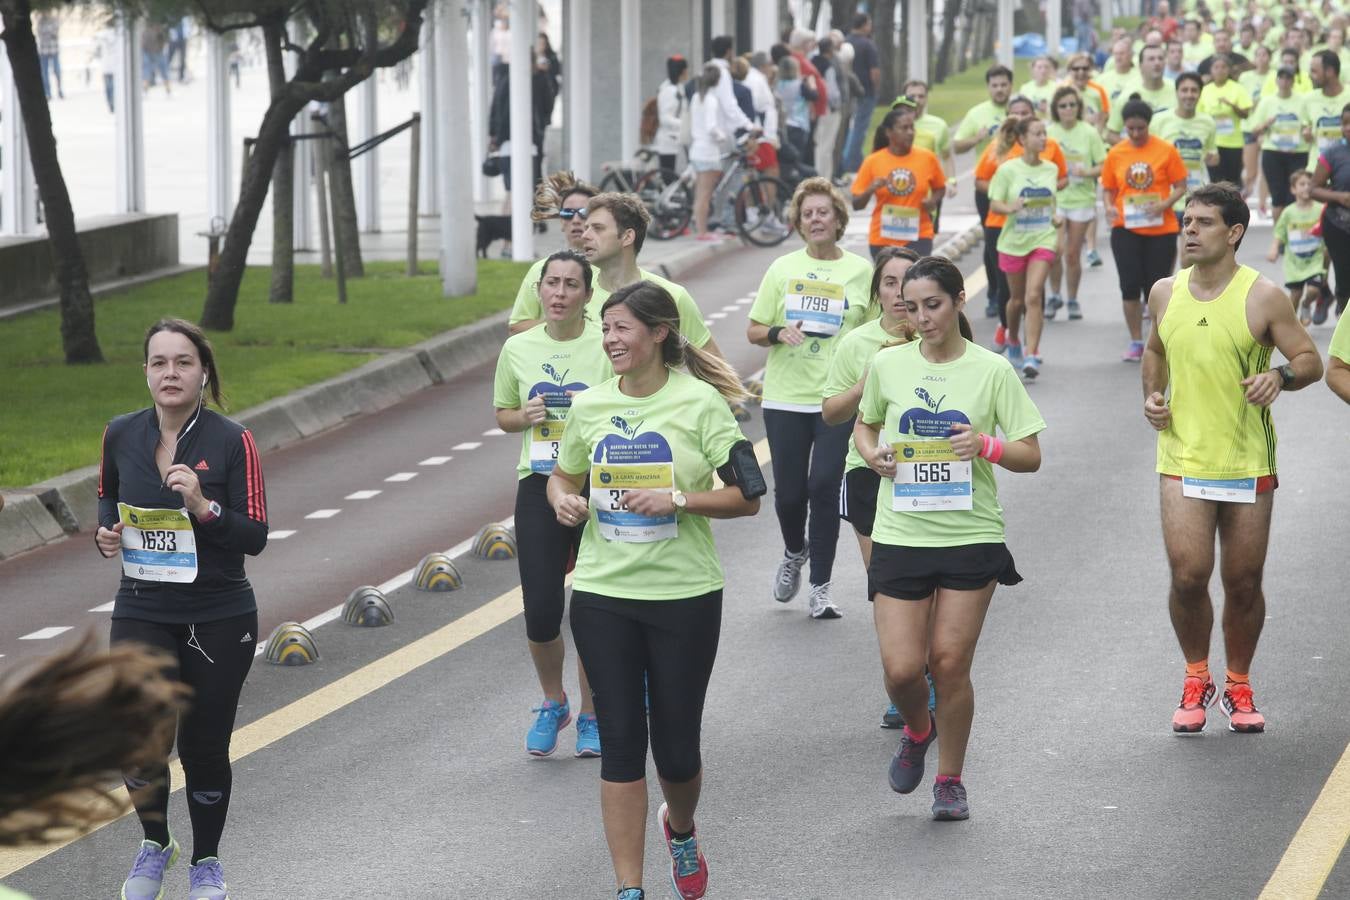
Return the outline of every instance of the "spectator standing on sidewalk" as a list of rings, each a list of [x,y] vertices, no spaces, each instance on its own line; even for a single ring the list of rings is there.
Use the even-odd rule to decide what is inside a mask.
[[[57,96],[64,100],[60,63],[60,48],[59,44],[60,22],[57,16],[51,13],[43,13],[37,17],[37,40],[44,93],[48,100],[52,98],[51,75],[55,78]]]
[[[816,120],[814,163],[818,174],[832,181],[834,176],[835,162],[834,150],[841,117],[840,109],[841,91],[839,80],[839,66],[835,59],[835,46],[832,38],[826,37],[820,41],[817,54],[811,61],[823,75],[826,93],[827,111]]]
[[[848,40],[853,49],[853,72],[862,86],[861,94],[857,97],[849,127],[841,167],[845,172],[856,172],[862,161],[864,144],[870,135],[872,114],[876,105],[881,72],[878,51],[872,39],[872,19],[867,13],[859,13],[853,19]]]
[[[688,61],[679,54],[667,58],[667,79],[659,86],[656,98],[657,102],[658,124],[654,145],[661,167],[677,171],[678,154],[684,149],[682,140],[683,118],[686,112],[686,98],[682,85],[688,76]]]

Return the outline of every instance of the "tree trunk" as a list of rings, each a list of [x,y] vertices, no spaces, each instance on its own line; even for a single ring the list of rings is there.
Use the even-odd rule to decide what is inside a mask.
[[[856,3],[836,2],[831,5],[831,28],[836,29],[848,35],[853,17],[858,11]]]
[[[24,125],[34,174],[44,209],[48,240],[59,290],[63,352],[67,363],[102,363],[104,359],[96,336],[93,300],[89,289],[88,276],[76,230],[72,205],[61,168],[48,105],[43,88],[38,51],[32,27],[31,10],[27,0],[18,0],[0,7],[4,30],[0,37],[5,43]]]
[[[934,78],[935,83],[941,83],[948,77],[951,71],[953,48],[954,50],[956,24],[960,14],[961,0],[947,0],[944,4],[942,38],[937,57]]]
[[[328,159],[333,198],[332,214],[334,226],[334,241],[341,247],[345,275],[350,278],[364,276],[364,268],[362,259],[351,162],[346,155],[350,147],[345,109],[345,97],[329,104],[328,120],[330,129],[336,136],[335,140],[322,142],[326,151],[332,154]]]
[[[216,275],[210,283],[200,323],[204,328],[227,331],[233,328],[235,307],[251,241],[267,195],[277,158],[290,139],[289,128],[294,116],[306,105],[304,100],[287,96],[271,105],[265,114],[242,181],[239,198],[227,232]]]
[[[894,37],[896,8],[897,0],[877,0],[873,15],[873,38],[878,50],[881,79],[878,96],[884,98],[894,97],[898,93],[895,81],[895,64],[899,55]]]
[[[289,303],[293,301],[294,259],[294,154],[288,124],[287,138],[279,149],[272,174],[272,213],[273,223],[271,275],[269,291],[269,303]],[[263,23],[263,31],[271,101],[274,105],[285,91],[287,82],[283,53],[283,45],[287,38],[284,19],[274,19]]]

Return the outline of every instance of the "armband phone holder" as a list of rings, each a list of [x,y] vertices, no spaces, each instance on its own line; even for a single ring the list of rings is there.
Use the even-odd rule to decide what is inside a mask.
[[[732,447],[726,464],[718,469],[724,481],[735,484],[746,499],[753,499],[767,494],[767,486],[751,442],[743,439]]]

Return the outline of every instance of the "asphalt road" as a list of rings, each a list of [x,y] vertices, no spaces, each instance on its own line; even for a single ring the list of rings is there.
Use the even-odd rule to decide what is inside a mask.
[[[1281,399],[1275,409],[1281,472],[1266,580],[1269,618],[1252,677],[1270,728],[1263,736],[1230,735],[1217,715],[1206,735],[1177,739],[1168,725],[1180,688],[1181,658],[1166,615],[1166,569],[1159,532],[1152,434],[1141,417],[1137,367],[1118,362],[1124,338],[1111,263],[1086,277],[1084,322],[1050,324],[1044,342],[1045,370],[1030,390],[1048,423],[1039,474],[999,477],[1012,548],[1026,582],[997,593],[976,659],[977,716],[966,772],[974,818],[966,824],[932,824],[926,785],[909,798],[891,793],[884,774],[898,737],[875,726],[884,701],[861,564],[845,528],[833,585],[845,618],[817,623],[806,616],[804,598],[783,606],[768,597],[780,543],[769,503],[756,519],[714,523],[728,578],[722,642],[704,723],[706,783],[698,820],[713,874],[709,896],[807,898],[924,896],[1021,897],[1254,897],[1264,887],[1350,739],[1350,723],[1337,702],[1350,677],[1350,626],[1344,613],[1346,561],[1338,546],[1350,476],[1341,462],[1350,416],[1321,384]],[[600,826],[594,761],[528,758],[520,748],[538,692],[524,647],[513,564],[468,562],[465,589],[450,596],[395,592],[396,625],[371,632],[334,623],[316,631],[324,659],[302,670],[256,665],[241,702],[233,811],[221,853],[237,898],[612,897],[610,867]],[[296,530],[250,564],[266,629],[282,618],[306,618],[340,602],[355,584],[380,582],[511,511],[515,437],[493,436],[487,369],[265,459],[274,529]],[[29,628],[103,623],[89,608],[110,599],[117,574],[86,545],[71,540],[0,565],[4,663],[63,641],[16,641]],[[40,898],[114,896],[140,835],[126,818],[38,859],[0,852],[0,876],[33,859],[4,883]],[[759,367],[764,352],[743,343],[745,303],[775,251],[747,251],[685,279],[712,322],[715,336],[744,373]],[[658,831],[648,828],[648,896],[666,895]],[[1341,858],[1322,896],[1350,896],[1350,864]],[[177,835],[189,836],[180,793],[170,809]],[[1269,237],[1262,227],[1248,240],[1248,262]],[[168,896],[182,894],[183,867],[170,874]],[[384,491],[368,501],[344,499],[363,488]],[[342,509],[332,519],[304,519],[316,509]],[[385,482],[397,472],[417,472],[411,481]],[[1324,352],[1331,327],[1314,330]]]

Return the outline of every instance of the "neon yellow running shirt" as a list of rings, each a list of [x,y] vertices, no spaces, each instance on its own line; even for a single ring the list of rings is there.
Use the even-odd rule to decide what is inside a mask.
[[[1272,349],[1262,345],[1251,335],[1247,320],[1247,295],[1260,274],[1249,266],[1240,266],[1227,287],[1215,300],[1199,301],[1189,291],[1190,268],[1181,269],[1175,277],[1171,298],[1157,330],[1166,352],[1170,383],[1171,425],[1157,435],[1157,472],[1167,475],[1222,480],[1268,476],[1276,473],[1276,436],[1269,409],[1248,404],[1240,381],[1269,369]]]
[[[852,389],[870,367],[877,352],[885,345],[900,340],[885,331],[880,318],[869,321],[851,331],[840,340],[830,364],[829,372],[823,392],[823,397],[833,397]],[[845,464],[845,472],[867,466],[857,450],[851,433]]]
[[[702,313],[690,294],[684,287],[645,270],[638,269],[641,279],[660,285],[670,293],[675,301],[680,314],[680,331],[696,347],[704,347],[712,335],[704,323]],[[518,295],[509,318],[510,325],[522,321],[543,318],[542,307],[537,290],[537,283],[542,273],[543,260],[529,271]],[[587,318],[599,324],[601,308],[612,293],[599,285],[599,271],[593,271],[593,293],[586,310]]]
[[[1350,366],[1350,323],[1350,315],[1341,315],[1339,319],[1329,346],[1329,356],[1333,357]]]

